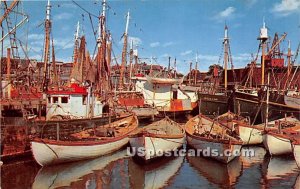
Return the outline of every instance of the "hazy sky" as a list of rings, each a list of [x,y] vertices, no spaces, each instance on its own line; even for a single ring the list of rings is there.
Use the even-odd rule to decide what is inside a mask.
[[[200,68],[203,71],[208,69],[209,65],[216,63],[222,64],[224,60],[218,61],[222,51],[222,39],[224,35],[224,26],[226,21],[228,26],[233,63],[235,67],[245,67],[251,58],[251,53],[256,54],[258,47],[257,37],[264,18],[269,31],[269,36],[273,37],[276,31],[281,36],[285,31],[288,35],[281,47],[286,53],[287,47],[287,41],[291,40],[292,51],[295,51],[300,40],[300,0],[184,0],[124,0],[112,1],[108,0],[107,28],[112,33],[114,53],[120,63],[122,44],[121,37],[124,33],[127,11],[130,11],[129,35],[137,49],[141,58],[155,57],[156,62],[167,66],[168,56],[172,56],[172,62],[177,58],[177,69],[182,72],[188,72],[190,60],[194,64],[197,51]],[[91,28],[97,29],[97,17],[102,9],[100,1],[76,1],[79,5],[90,13],[93,25],[88,14],[71,1],[51,1],[52,8],[51,12],[52,26],[52,33],[55,40],[56,54],[56,60],[71,61],[74,43],[74,35],[77,22],[80,21],[82,32],[86,35],[88,50],[93,54],[96,42]],[[43,22],[45,18],[46,1],[23,1],[19,9],[23,8],[24,12],[29,15],[29,22],[19,29],[17,34],[19,39],[25,44],[28,35],[28,46],[30,58],[41,60],[43,45],[44,33]]]

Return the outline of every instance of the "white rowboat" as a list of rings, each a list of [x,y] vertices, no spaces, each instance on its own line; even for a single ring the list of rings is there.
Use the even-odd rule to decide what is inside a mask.
[[[55,140],[39,138],[35,138],[31,143],[31,147],[35,160],[42,166],[67,162],[75,161],[92,158],[108,154],[113,152],[121,148],[126,145],[129,141],[128,135],[134,130],[138,127],[138,121],[136,116],[131,116],[107,125],[101,126],[99,128],[86,130],[81,132],[70,135],[78,140],[67,141]],[[108,136],[108,131],[114,133],[113,136]]]

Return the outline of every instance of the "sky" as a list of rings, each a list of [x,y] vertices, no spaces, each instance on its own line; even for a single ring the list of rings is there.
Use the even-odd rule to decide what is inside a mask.
[[[107,29],[111,32],[113,41],[113,53],[119,64],[121,60],[121,52],[123,44],[122,38],[125,28],[127,11],[130,11],[129,36],[129,44],[132,39],[135,47],[138,51],[141,60],[150,62],[152,56],[153,62],[166,66],[170,55],[172,64],[177,59],[177,70],[184,73],[188,73],[190,61],[195,66],[196,53],[198,56],[198,68],[202,71],[207,71],[209,66],[213,64],[223,64],[222,44],[225,22],[228,27],[233,64],[235,68],[245,67],[257,52],[259,43],[257,38],[264,19],[270,35],[272,39],[276,31],[280,37],[284,32],[288,33],[286,39],[281,46],[282,50],[286,53],[288,40],[291,40],[292,52],[295,52],[300,41],[300,0],[183,0],[107,0],[108,7],[107,16]],[[52,32],[56,53],[56,60],[71,63],[74,44],[74,35],[78,21],[80,22],[81,34],[86,36],[88,51],[93,55],[96,44],[93,28],[97,31],[98,17],[102,9],[101,0],[89,0],[85,1],[75,0],[76,4],[71,1],[51,1],[51,10]],[[44,38],[44,24],[47,1],[22,1],[22,4],[17,8],[29,16],[29,21],[18,28],[17,37],[27,49],[29,58],[42,59]],[[4,49],[8,47],[8,41],[6,40]]]

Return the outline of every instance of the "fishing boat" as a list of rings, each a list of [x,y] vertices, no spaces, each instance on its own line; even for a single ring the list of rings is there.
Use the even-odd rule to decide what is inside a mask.
[[[210,71],[212,74],[210,78],[211,78],[211,84],[207,86],[208,90],[204,91],[203,90],[199,90],[198,94],[198,98],[200,102],[200,109],[202,114],[210,116],[223,114],[227,112],[228,110],[232,110],[231,104],[232,105],[231,99],[232,101],[231,95],[228,89],[229,89],[228,76],[228,65],[230,62],[233,67],[232,59],[228,57],[231,57],[230,46],[229,42],[228,29],[227,25],[225,25],[223,42],[224,48],[223,46],[224,52],[224,70],[221,71],[222,68],[216,65],[212,66]],[[220,84],[220,80],[224,80],[224,88],[221,88]]]
[[[184,144],[185,136],[185,132],[183,128],[179,124],[167,117],[159,121],[153,123],[137,130],[130,135],[130,144],[133,150],[137,151],[137,157],[140,157],[142,160],[147,161],[151,159],[165,155],[171,155],[170,153],[175,150],[179,148]],[[145,153],[141,154],[138,153],[142,147],[145,151]]]
[[[71,134],[69,140],[60,140],[58,135],[56,140],[47,138],[34,138],[31,142],[31,147],[33,156],[38,163],[42,166],[52,164],[56,164],[60,163],[92,158],[110,153],[115,151],[126,145],[129,141],[128,135],[138,127],[138,121],[136,116],[131,116],[112,123],[92,129],[83,130],[83,131]]]
[[[300,140],[298,139],[299,140],[294,140],[292,144],[292,148],[294,156],[294,157],[299,168],[300,168]]]
[[[145,77],[135,77],[131,79],[135,82],[135,87],[137,91],[139,91],[144,94],[146,104],[152,104],[156,107],[160,114],[164,116],[166,115],[183,114],[190,113],[196,105],[196,103],[192,102],[192,97],[187,93],[181,89],[180,85],[174,83],[180,83],[182,79],[173,79],[172,83],[168,78],[158,78],[154,79],[154,77],[147,76]],[[157,82],[158,79],[161,82]],[[164,84],[163,81],[167,81]]]
[[[174,179],[178,174],[182,166],[184,161],[184,156],[179,156],[181,157],[169,157],[162,159],[159,161],[151,162],[151,164],[142,165],[135,162],[131,158],[128,162],[128,172],[129,178],[130,188],[145,189],[163,188],[168,187],[170,183],[174,182]]]
[[[266,131],[264,134],[263,144],[268,151],[270,155],[279,155],[288,154],[292,153],[292,148],[290,140],[291,141],[292,140],[300,137],[300,121],[297,119],[293,117],[289,117],[281,119],[269,123]],[[277,129],[269,129],[273,122],[274,125]]]
[[[67,187],[71,187],[73,182],[77,182],[87,175],[92,174],[96,171],[100,171],[104,169],[109,164],[116,161],[127,157],[126,154],[126,150],[122,150],[115,153],[94,159],[90,160],[85,160],[81,161],[62,164],[51,166],[46,166],[41,168],[36,176],[32,185],[32,189],[39,189]]]
[[[187,144],[193,148],[197,150],[201,150],[203,156],[205,156],[213,158],[224,163],[227,163],[234,159],[240,151],[243,143],[238,136],[234,135],[230,130],[216,121],[204,116],[200,114],[200,115],[196,116],[188,121],[185,126],[186,133],[187,137]]]

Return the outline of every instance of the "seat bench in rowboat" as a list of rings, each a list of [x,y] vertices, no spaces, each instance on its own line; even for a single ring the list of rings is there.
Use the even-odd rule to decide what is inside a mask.
[[[60,163],[92,158],[108,154],[113,152],[119,149],[128,144],[129,140],[128,135],[135,130],[138,126],[138,120],[136,116],[131,116],[109,124],[96,127],[96,128],[84,130],[80,132],[71,134],[70,135],[67,140],[56,140],[45,138],[34,138],[31,142],[31,147],[35,160],[42,166],[52,164],[56,164]]]
[[[238,156],[243,143],[239,137],[233,133],[227,128],[216,121],[202,115],[199,115],[194,117],[187,122],[185,126],[187,140],[187,144],[191,147],[202,152],[201,154],[205,157],[209,157],[215,159],[224,163],[227,163],[234,159],[237,155]]]
[[[185,138],[185,132],[183,128],[176,122],[171,120],[171,119],[167,117],[159,121],[153,123],[137,130],[130,135],[130,144],[132,148],[134,154],[141,159],[146,162],[151,159],[165,155],[171,156],[174,150],[178,149],[183,145]]]

